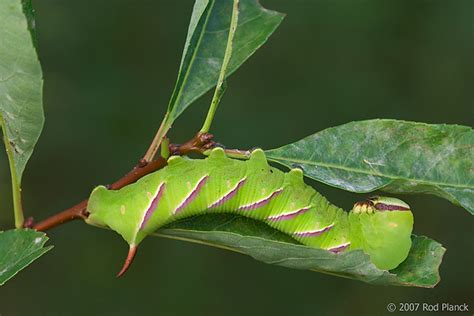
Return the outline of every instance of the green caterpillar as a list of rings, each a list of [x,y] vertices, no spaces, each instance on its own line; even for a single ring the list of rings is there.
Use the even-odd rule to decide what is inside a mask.
[[[411,235],[413,224],[413,216],[408,205],[402,201],[394,198],[378,197],[357,203],[349,213],[331,204],[321,195],[303,182],[303,175],[301,169],[294,169],[287,173],[281,171],[268,165],[264,152],[259,149],[253,151],[249,160],[245,161],[228,158],[222,148],[214,148],[208,158],[195,160],[178,156],[171,156],[166,167],[144,177],[135,183],[116,191],[109,190],[103,186],[95,188],[90,197],[87,209],[90,214],[87,220],[90,224],[110,228],[120,234],[130,244],[130,252],[123,269],[118,275],[123,274],[133,259],[137,245],[147,236],[168,223],[186,217],[220,212],[237,214],[261,221],[290,236],[307,246],[325,249],[335,253],[356,249],[361,249],[371,257],[371,261],[379,268],[388,270],[396,267],[407,257],[411,244]]]

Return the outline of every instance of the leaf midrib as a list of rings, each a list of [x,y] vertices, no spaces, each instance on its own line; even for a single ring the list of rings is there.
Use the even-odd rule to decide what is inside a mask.
[[[305,164],[324,167],[337,169],[347,171],[363,174],[369,175],[373,175],[390,179],[395,180],[407,180],[416,182],[422,184],[427,184],[435,186],[445,186],[457,188],[468,189],[474,189],[474,186],[465,185],[450,183],[446,183],[434,181],[429,181],[406,177],[402,177],[394,175],[389,174],[385,174],[378,172],[374,172],[372,173],[366,170],[348,167],[326,163],[309,161],[298,159],[289,159],[284,157],[276,156],[271,156],[267,155],[268,159],[275,162],[286,165],[277,159],[298,163],[301,164]]]
[[[173,107],[170,112],[170,118],[176,108],[176,105],[180,102],[183,92],[184,88],[186,84],[192,69],[203,38],[206,31],[208,22],[215,4],[215,0],[211,0],[210,7],[208,11],[207,10],[207,15],[200,35],[193,53],[186,72],[181,85],[179,89],[178,94],[173,105]]]

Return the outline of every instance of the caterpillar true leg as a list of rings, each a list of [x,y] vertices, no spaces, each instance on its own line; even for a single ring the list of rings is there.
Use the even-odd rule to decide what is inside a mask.
[[[356,203],[349,213],[331,204],[321,195],[303,182],[303,175],[301,169],[294,169],[287,173],[269,166],[262,150],[258,149],[253,151],[249,160],[245,161],[227,158],[222,148],[215,148],[209,158],[194,160],[173,155],[168,161],[168,166],[141,179],[137,182],[116,191],[110,191],[102,186],[95,188],[89,200],[88,209],[90,215],[87,220],[90,224],[109,227],[119,233],[131,246],[127,259],[119,276],[124,273],[132,261],[138,245],[145,237],[166,224],[182,218],[213,213],[230,213],[248,217],[262,222],[291,236],[306,246],[325,249],[337,253],[349,250],[360,249],[369,254],[373,263],[381,269],[393,269],[405,259],[410,248],[413,217],[408,205],[402,201],[395,198],[375,197],[363,202]]]

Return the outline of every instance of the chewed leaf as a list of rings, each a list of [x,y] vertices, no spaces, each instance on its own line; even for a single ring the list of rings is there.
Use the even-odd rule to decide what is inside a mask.
[[[225,214],[216,214],[190,218],[175,222],[158,231],[155,235],[163,237],[188,241],[207,245],[234,251],[251,256],[255,259],[270,264],[274,264],[290,268],[309,270],[362,281],[373,284],[432,288],[440,281],[438,268],[441,263],[445,249],[437,242],[422,236],[413,236],[413,244],[408,257],[400,266],[391,271],[377,269],[366,254],[359,250],[336,254],[323,250],[302,245],[290,237],[262,223],[240,216]]]
[[[2,285],[16,274],[52,248],[52,246],[44,247],[44,245],[49,238],[44,233],[31,230],[8,230],[10,231],[0,232],[0,285]]]
[[[207,117],[201,132],[207,132],[213,117],[213,113],[222,96],[225,89],[225,79],[240,67],[259,47],[263,45],[279,25],[284,18],[283,14],[263,8],[257,0],[222,1],[216,0],[196,0],[192,13],[176,83],[168,105],[168,109],[151,146],[144,157],[147,160],[152,160],[162,140],[177,118],[197,99],[217,84],[217,89],[212,102],[213,109]]]
[[[266,152],[268,159],[291,168],[297,166],[301,168],[306,176],[321,182],[349,191],[363,193],[378,189],[394,193],[429,193],[446,199],[465,208],[472,214],[474,213],[474,130],[470,127],[455,125],[439,125],[383,119],[353,122],[321,131],[298,141]]]

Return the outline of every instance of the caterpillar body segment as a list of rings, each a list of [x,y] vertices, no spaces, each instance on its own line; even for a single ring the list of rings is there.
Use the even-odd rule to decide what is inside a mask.
[[[353,210],[346,212],[330,203],[320,194],[304,183],[302,171],[298,168],[286,173],[269,166],[262,149],[254,150],[249,161],[244,161],[228,158],[222,149],[216,147],[208,158],[195,160],[184,157],[174,156],[168,160],[168,166],[142,178],[137,182],[116,191],[107,190],[103,185],[94,189],[88,203],[89,216],[87,220],[90,224],[108,227],[117,232],[129,243],[134,254],[139,243],[147,236],[166,224],[179,219],[192,216],[215,213],[230,213],[248,217],[265,223],[292,237],[307,246],[324,249],[337,253],[360,248],[370,256],[372,261],[378,268],[387,270],[395,268],[407,257],[411,244],[411,235],[413,224],[413,217],[408,205],[402,201],[392,198],[377,197],[355,204]]]

